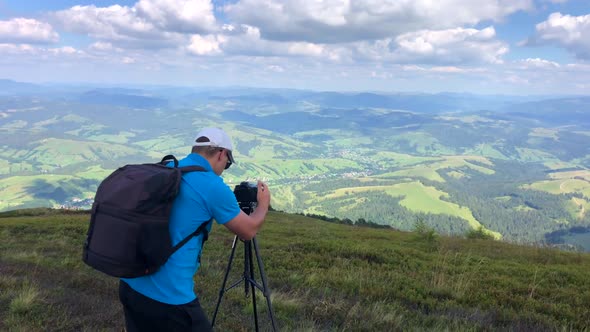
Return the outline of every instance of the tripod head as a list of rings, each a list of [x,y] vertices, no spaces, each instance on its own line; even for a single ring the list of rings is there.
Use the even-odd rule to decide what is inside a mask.
[[[238,204],[241,210],[247,214],[250,215],[255,209],[257,205],[257,203],[247,203],[239,202],[238,200]]]

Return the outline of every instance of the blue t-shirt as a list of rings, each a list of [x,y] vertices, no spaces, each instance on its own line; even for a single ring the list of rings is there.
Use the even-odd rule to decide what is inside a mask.
[[[222,178],[214,173],[208,161],[198,154],[192,153],[185,158],[179,161],[179,166],[190,166],[197,165],[205,168],[207,172],[191,172],[183,175],[179,193],[174,202],[171,213],[169,228],[173,245],[179,242],[194,231],[203,223],[213,218],[220,224],[224,224],[236,217],[241,212],[232,190],[224,183]],[[174,305],[184,304],[192,301],[196,298],[193,278],[200,265],[197,259],[202,249],[202,234],[193,238],[172,255],[164,265],[155,274],[136,278],[121,278],[134,290],[148,297],[161,302]],[[211,230],[211,223],[206,229]]]

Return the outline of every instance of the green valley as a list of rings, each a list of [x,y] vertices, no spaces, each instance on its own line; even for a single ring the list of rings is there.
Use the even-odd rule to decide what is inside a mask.
[[[590,230],[590,185],[588,173],[590,169],[590,120],[580,112],[589,100],[583,96],[543,101],[509,96],[492,103],[485,96],[455,95],[453,104],[443,95],[362,94],[356,100],[354,94],[272,89],[183,90],[184,95],[146,86],[144,90],[106,89],[91,89],[92,100],[85,100],[86,93],[74,92],[65,95],[7,94],[0,97],[0,211],[39,206],[88,209],[99,182],[116,168],[129,163],[157,162],[163,156],[171,153],[181,158],[190,152],[192,135],[201,127],[220,126],[230,132],[234,142],[237,163],[223,175],[230,188],[244,180],[266,180],[273,191],[272,208],[292,213],[312,214],[355,221],[360,220],[409,231],[418,219],[441,234],[460,234],[480,228],[497,239],[521,243],[550,242],[565,248],[582,250],[586,247],[563,240],[570,230]],[[555,116],[553,107],[532,112],[528,103],[564,104],[560,117]],[[134,99],[133,93],[153,96],[159,102],[147,105],[144,97]],[[354,107],[345,107],[341,98],[351,101]]]

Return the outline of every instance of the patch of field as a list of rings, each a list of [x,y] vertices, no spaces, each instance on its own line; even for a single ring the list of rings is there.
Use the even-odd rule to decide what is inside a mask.
[[[170,134],[165,136],[160,136],[153,139],[133,142],[133,145],[137,145],[146,151],[148,151],[148,155],[156,158],[160,158],[168,154],[172,154],[179,158],[186,156],[191,152],[191,146],[189,142],[190,138],[180,135],[171,136]]]
[[[450,116],[440,116],[435,118],[447,121],[457,121],[469,124],[479,123],[477,122],[484,123],[504,122],[506,121],[500,121],[494,120],[484,117],[477,115],[471,115],[467,116],[456,117]]]
[[[23,120],[15,120],[1,126],[2,130],[4,131],[13,132],[17,130],[20,130],[24,128],[28,125],[28,122]]]
[[[82,123],[90,121],[89,119],[83,117],[76,114],[69,114],[62,117],[62,119],[63,121],[79,123]]]
[[[427,162],[442,160],[438,157],[423,157],[386,151],[380,151],[376,153],[373,151],[367,151],[367,153],[371,153],[371,158],[377,165],[385,168],[396,167],[405,167],[419,164]]]
[[[414,178],[422,178],[433,181],[440,182],[446,182],[440,175],[438,171],[446,169],[455,169],[468,168],[477,171],[481,173],[490,175],[495,173],[494,169],[488,168],[472,162],[493,166],[493,163],[487,158],[479,156],[445,156],[432,163],[422,164],[410,167],[397,171],[376,175],[377,178],[403,177]]]
[[[552,160],[550,161],[544,162],[543,165],[552,170],[555,170],[567,168],[576,167],[577,165],[576,163],[566,162],[558,160]]]
[[[442,144],[434,137],[428,133],[424,132],[415,131],[397,135],[394,137],[390,138],[390,142],[397,144],[399,143],[408,145],[418,153],[428,155],[450,155],[455,154],[455,150]]]
[[[4,159],[0,159],[0,174],[11,174],[21,172],[32,171],[33,169],[33,165],[27,162],[12,162]]]
[[[494,148],[492,144],[482,143],[477,145],[472,149],[466,151],[466,154],[480,156],[488,158],[493,158],[497,159],[506,160],[510,159],[510,158],[506,156],[498,150]]]
[[[76,177],[87,179],[99,180],[101,181],[114,171],[114,169],[105,169],[98,165],[97,165],[89,167],[85,170],[76,173]]]
[[[87,139],[95,141],[104,142],[110,142],[120,144],[124,144],[129,142],[130,138],[135,137],[135,133],[125,131],[121,131],[116,135],[112,134],[92,135],[86,137]]]
[[[524,212],[533,211],[536,210],[528,206],[524,205],[519,205],[514,208],[515,211]]]
[[[590,170],[580,170],[578,171],[573,171],[552,173],[548,176],[553,180],[545,180],[522,186],[524,188],[548,192],[553,194],[574,193],[582,193],[585,197],[590,199]]]
[[[82,137],[101,133],[103,129],[107,128],[106,126],[101,124],[95,123],[88,123],[90,124],[85,124],[80,126],[78,129],[68,131],[65,133],[72,135],[78,136],[82,136]]]
[[[554,194],[561,194],[560,185],[562,181],[552,180],[542,180],[544,181],[539,181],[531,184],[520,186],[524,189],[530,189],[548,192]]]
[[[299,132],[292,136],[300,140],[297,142],[305,141],[315,136],[330,137],[329,139],[324,140],[324,144],[334,150],[343,149],[357,148],[362,145],[368,145],[374,142],[370,137],[358,137],[351,132],[347,132],[339,129],[324,129],[322,130],[318,130]]]
[[[412,167],[412,168],[378,175],[377,177],[382,178],[394,177],[421,178],[433,181],[440,182],[445,182],[444,177],[443,179],[437,171],[438,169],[435,165],[429,164],[431,165],[420,165]]]
[[[561,172],[551,173],[550,172],[549,177],[553,179],[579,179],[584,180],[590,182],[590,170],[577,170],[575,171],[571,171]]]
[[[440,191],[434,187],[424,186],[419,180],[414,182],[402,183],[393,185],[381,186],[353,187],[342,188],[335,190],[330,194],[315,198],[307,203],[313,205],[315,201],[344,198],[351,193],[361,193],[371,191],[383,192],[386,194],[396,198],[403,197],[400,202],[401,205],[412,211],[436,214],[441,214],[455,216],[466,220],[473,229],[477,229],[483,226],[474,217],[470,209],[447,201],[441,200],[442,197],[448,197],[447,193]],[[501,238],[501,234],[487,230],[497,239]]]
[[[556,162],[560,160],[551,154],[535,149],[516,147],[518,154],[517,158],[521,161],[526,162]]]
[[[529,136],[534,137],[539,137],[548,138],[552,139],[556,141],[559,140],[558,134],[559,130],[554,129],[542,128],[533,128],[529,134]]]
[[[256,128],[246,127],[234,124],[227,124],[227,129],[230,133],[236,149],[235,153],[236,159],[252,161],[266,160],[274,158],[285,158],[289,159],[293,156],[304,154],[309,152],[309,150],[316,147],[312,144],[303,142],[267,130]]]
[[[36,122],[32,124],[32,128],[30,128],[34,131],[39,131],[46,130],[45,126],[47,126],[57,124],[60,122],[60,118],[56,116],[52,117],[52,118]]]
[[[495,197],[494,200],[503,202],[507,202],[511,200],[512,198],[509,196],[502,196],[498,197]]]
[[[269,159],[266,160],[262,159],[253,162],[241,160],[236,156],[237,164],[224,173],[224,178],[231,182],[238,182],[247,179],[261,179],[267,181],[271,181],[283,179],[288,179],[297,180],[303,182],[312,179],[340,177],[347,177],[354,178],[366,175],[352,171],[355,169],[362,169],[361,165],[354,161],[346,159]],[[342,172],[346,170],[352,170],[346,174]]]
[[[22,158],[29,161],[38,163],[42,165],[41,170],[50,170],[61,167],[82,162],[110,160],[135,154],[140,154],[139,150],[123,145],[110,143],[82,141],[52,138],[49,138],[30,144],[36,147],[26,153]]]

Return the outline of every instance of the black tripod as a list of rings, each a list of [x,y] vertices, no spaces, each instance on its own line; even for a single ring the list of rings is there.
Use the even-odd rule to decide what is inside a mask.
[[[260,258],[256,236],[251,240],[240,240],[244,245],[244,270],[241,278],[226,289],[226,285],[238,240],[238,236],[234,236],[234,238],[228,264],[220,291],[214,314],[212,320],[212,328],[215,324],[216,318],[222,298],[225,292],[237,286],[244,280],[245,292],[247,298],[251,287],[254,320],[255,324],[255,330],[259,331],[257,311],[255,291],[257,287],[263,294],[266,299],[269,315],[272,325],[273,331],[277,331],[276,325],[270,297],[270,289],[268,288],[267,281],[261,257]],[[255,279],[254,272],[253,251],[254,250],[262,283],[262,287]]]

